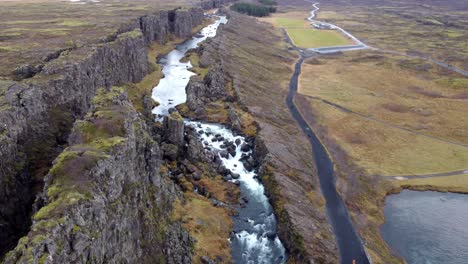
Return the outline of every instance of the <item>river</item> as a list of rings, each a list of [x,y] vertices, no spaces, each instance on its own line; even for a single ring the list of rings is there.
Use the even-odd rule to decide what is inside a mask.
[[[241,149],[246,140],[242,135],[236,135],[230,130],[220,124],[208,124],[186,120],[186,124],[197,129],[198,137],[205,147],[210,149],[218,154],[223,164],[234,178],[228,180],[238,185],[240,189],[242,200],[242,205],[236,207],[237,215],[233,217],[234,223],[233,235],[230,237],[232,257],[235,263],[262,264],[281,264],[286,262],[286,251],[276,232],[277,223],[263,186],[257,178],[257,172],[246,170],[242,160],[252,157],[252,149]],[[160,104],[153,109],[157,121],[161,121],[162,117],[168,114],[169,109],[186,102],[187,98],[185,88],[194,73],[189,70],[193,66],[188,62],[181,62],[187,51],[196,47],[207,38],[214,37],[220,24],[228,23],[226,17],[220,16],[214,23],[201,30],[196,36],[179,45],[172,51],[162,58],[159,62],[163,69],[164,77],[154,89],[152,98]],[[237,145],[234,155],[220,155],[226,147],[222,146],[224,141]],[[214,140],[215,136],[222,137],[223,141]],[[233,143],[237,140],[237,144]]]
[[[381,233],[387,243],[410,264],[436,264],[440,263],[463,264],[468,264],[468,195],[427,191],[422,192],[405,190],[398,194],[387,196],[384,210],[386,222],[381,228]]]

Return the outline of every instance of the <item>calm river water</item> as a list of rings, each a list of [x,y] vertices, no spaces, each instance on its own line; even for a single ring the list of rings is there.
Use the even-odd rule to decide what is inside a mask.
[[[427,191],[423,192],[404,190],[400,194],[392,195],[387,197],[384,211],[386,222],[381,228],[381,232],[386,242],[400,255],[404,257],[409,264],[437,264],[441,263],[460,264],[468,264],[468,195]]]

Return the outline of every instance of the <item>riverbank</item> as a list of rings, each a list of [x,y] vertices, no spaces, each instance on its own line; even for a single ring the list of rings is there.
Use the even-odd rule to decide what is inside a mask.
[[[179,194],[170,181],[164,186],[167,190],[152,189],[147,180],[154,184],[161,179],[158,173],[163,155],[159,145],[161,138],[165,138],[171,131],[155,131],[155,127],[139,125],[152,118],[148,115],[153,105],[147,95],[148,83],[158,80],[159,76],[146,75],[155,72],[155,58],[150,56],[164,51],[163,45],[152,47],[151,53],[147,49],[148,45],[186,37],[192,34],[193,28],[203,23],[203,11],[200,7],[154,12],[138,19],[139,23],[129,19],[121,30],[99,44],[84,45],[64,52],[51,59],[35,76],[25,76],[26,80],[2,82],[2,106],[0,118],[4,127],[0,135],[2,142],[1,178],[3,185],[0,202],[2,212],[1,251],[11,249],[18,237],[25,235],[10,256],[26,260],[44,258],[49,253],[65,261],[72,260],[84,254],[88,257],[105,258],[112,248],[121,248],[120,254],[112,255],[118,261],[128,260],[127,256],[131,255],[136,259],[146,259],[148,254],[178,262],[183,257],[191,258],[191,239],[180,225],[165,224],[171,209],[171,201]],[[85,221],[74,221],[89,212],[82,208],[103,208],[101,216],[111,220],[119,219],[123,222],[129,217],[141,212],[143,205],[130,199],[129,193],[154,198],[147,206],[161,208],[164,212],[151,211],[134,218],[133,226],[141,227],[126,238],[135,241],[145,241],[145,245],[131,244],[126,240],[120,244],[98,219],[93,227],[91,217],[84,217]],[[93,183],[82,189],[72,182],[100,178],[104,183],[99,187],[106,188],[116,184],[113,198],[101,202],[98,187]],[[108,178],[114,179],[122,177],[120,169],[107,169],[107,165],[115,160],[142,165],[140,170],[128,165],[128,185],[124,182],[117,184]],[[78,252],[71,249],[67,253],[51,250],[57,246],[61,247],[64,243],[71,245],[77,243],[84,247]],[[66,231],[75,225],[72,237],[65,237],[55,224],[63,227],[62,215],[66,215]],[[63,190],[65,184],[59,184],[59,188],[48,193],[48,186],[55,184],[56,178],[72,184]],[[177,243],[188,253],[173,258],[165,250],[172,248],[174,253],[178,255]],[[94,242],[106,244],[101,246],[89,242],[99,230],[105,234]],[[70,154],[64,148],[82,144],[82,148]],[[66,169],[49,170],[54,164],[65,162]],[[34,220],[30,227],[31,214],[37,214],[47,222]],[[74,124],[85,130],[69,136]],[[125,223],[115,229],[126,233],[130,229]],[[121,156],[116,156],[112,151],[115,144],[121,151]],[[150,254],[146,246],[154,242],[154,254]],[[138,171],[144,179],[131,176]],[[154,224],[154,219],[161,219],[161,226]],[[166,242],[175,244],[165,244],[158,238],[167,237]],[[118,212],[106,209],[117,205]],[[148,236],[159,239],[147,243]],[[105,102],[100,110],[96,108],[101,101]],[[52,160],[63,151],[62,155],[52,164]],[[49,239],[43,240],[44,236],[54,236],[53,241]],[[126,126],[133,121],[136,127]],[[128,249],[136,254],[125,254]],[[144,138],[135,140],[136,134]],[[119,204],[108,204],[118,200]],[[92,247],[101,249],[93,252]],[[36,193],[40,197],[34,201]],[[41,251],[45,247],[48,252]]]
[[[218,122],[224,122],[245,132],[244,120],[249,124],[254,120],[257,128],[253,131],[256,136],[254,154],[262,164],[260,170],[261,178],[278,219],[278,234],[288,251],[290,263],[303,263],[310,260],[326,263],[336,263],[338,254],[330,225],[327,223],[323,197],[316,176],[311,151],[306,139],[292,118],[283,102],[288,90],[288,81],[296,55],[287,51],[287,46],[282,43],[282,37],[273,30],[270,26],[256,22],[255,19],[232,13],[229,24],[222,29],[217,37],[203,45],[197,58],[200,66],[209,68],[206,78],[217,76],[215,80],[228,77],[227,91],[211,81],[209,85],[213,88],[206,92],[210,100],[197,102],[204,107],[192,106],[189,101],[187,106],[178,107],[185,114],[191,117],[206,120],[214,119]],[[203,80],[193,76],[188,88],[188,97],[190,98],[190,87],[204,87]],[[219,96],[228,99],[222,101]],[[265,33],[259,36],[260,31]]]

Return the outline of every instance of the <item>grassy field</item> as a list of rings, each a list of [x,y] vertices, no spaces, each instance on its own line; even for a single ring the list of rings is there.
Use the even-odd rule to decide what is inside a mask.
[[[43,61],[44,57],[58,50],[99,42],[103,38],[116,31],[121,24],[126,23],[131,19],[145,14],[153,10],[174,8],[178,6],[185,6],[191,2],[190,0],[181,0],[168,2],[160,0],[152,1],[146,0],[128,1],[108,0],[97,3],[89,2],[82,4],[67,1],[49,0],[27,0],[25,1],[0,1],[0,62],[0,78],[9,78],[13,70],[20,65],[25,64],[35,65]]]
[[[353,42],[339,32],[334,30],[320,30],[314,29],[306,19],[308,15],[307,12],[295,12],[291,12],[274,14],[273,17],[260,19],[271,23],[278,28],[285,28],[288,34],[296,46],[303,48],[313,48],[329,46],[336,46],[353,44]]]
[[[306,95],[318,97],[347,108],[357,113],[417,132],[468,145],[468,121],[465,110],[468,106],[468,79],[438,71],[434,65],[418,64],[400,57],[378,55],[371,52],[354,52],[335,57],[321,58],[304,63],[299,85],[299,93]],[[424,70],[431,66],[431,70]]]
[[[368,52],[356,52],[334,57],[313,59],[304,63],[299,84],[299,93],[304,95],[301,99],[303,110],[314,114],[308,116],[326,131],[326,136],[331,138],[348,154],[350,159],[370,174],[389,175],[416,174],[425,174],[468,169],[468,148],[441,141],[447,140],[463,144],[468,144],[468,122],[465,111],[468,107],[468,103],[465,98],[467,87],[452,84],[465,82],[463,78],[451,78],[459,81],[453,82],[437,73],[435,68],[431,71],[418,71],[408,67],[408,63],[397,57],[384,57]],[[350,113],[310,97],[316,97],[346,108],[355,113]],[[442,140],[438,140],[430,137],[436,137]]]
[[[344,36],[337,31],[331,30],[302,29],[292,28],[287,29],[288,34],[291,38],[296,46],[303,48],[314,48],[332,46],[350,45],[354,43],[349,39]]]
[[[417,190],[431,190],[451,192],[468,193],[468,174],[463,174],[459,175],[450,176],[442,177],[438,177],[417,179],[413,179],[398,181],[395,183],[404,188],[409,188]]]
[[[444,61],[468,70],[468,47],[466,39],[468,39],[468,12],[465,1],[425,1],[423,5],[411,1],[397,1],[387,0],[379,1],[377,6],[372,1],[364,0],[349,1],[333,0],[322,3],[317,19],[327,21],[341,26],[366,43],[374,47],[428,56]]]
[[[394,128],[390,128],[386,126],[340,110],[332,106],[316,100],[305,97],[300,102],[301,112],[310,111],[314,114],[313,121],[323,128],[323,134],[331,139],[342,147],[352,161],[365,170],[369,174],[396,176],[410,174],[426,174],[468,169],[468,148],[449,144]]]

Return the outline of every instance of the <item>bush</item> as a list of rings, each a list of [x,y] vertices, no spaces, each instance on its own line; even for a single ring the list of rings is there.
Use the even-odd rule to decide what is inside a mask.
[[[272,6],[276,6],[277,4],[277,2],[272,0],[259,0],[260,3],[264,5]]]
[[[257,5],[255,4],[240,2],[242,3],[236,3],[231,6],[230,9],[240,13],[246,14],[251,16],[262,17],[270,15],[270,13],[272,13],[276,12],[276,7],[270,6]]]

